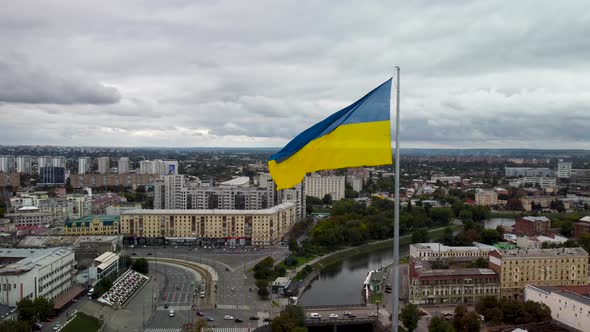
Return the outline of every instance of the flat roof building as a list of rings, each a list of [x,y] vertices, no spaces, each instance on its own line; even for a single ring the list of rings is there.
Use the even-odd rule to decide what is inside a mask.
[[[437,260],[441,259],[444,260],[446,259],[474,261],[481,257],[487,259],[491,251],[497,250],[496,247],[480,243],[474,242],[474,246],[459,246],[455,247],[451,246],[447,246],[440,243],[416,243],[410,245],[410,257],[413,259]]]

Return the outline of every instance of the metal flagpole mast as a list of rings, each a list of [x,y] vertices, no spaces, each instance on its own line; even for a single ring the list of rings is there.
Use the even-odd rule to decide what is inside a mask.
[[[400,150],[399,146],[400,116],[400,67],[396,66],[397,77],[396,80],[396,91],[397,95],[396,100],[396,118],[395,141],[395,187],[394,232],[393,266],[393,290],[392,295],[393,299],[392,318],[392,322],[393,332],[397,332],[399,324],[400,291],[399,272],[399,231],[400,197],[399,193],[400,189]]]

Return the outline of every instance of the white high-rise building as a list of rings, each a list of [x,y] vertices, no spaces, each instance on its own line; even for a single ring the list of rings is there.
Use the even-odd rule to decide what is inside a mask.
[[[331,196],[332,200],[339,200],[345,198],[345,176],[322,176],[316,173],[310,175],[305,177],[305,192],[306,196],[311,196],[316,197],[322,199],[327,195]]]
[[[85,174],[90,173],[91,169],[91,158],[89,157],[80,157],[78,160],[78,174]]]
[[[564,162],[563,160],[559,160],[557,167],[557,177],[560,178],[570,178],[572,174],[572,162]]]
[[[53,166],[52,156],[38,156],[37,159],[38,169],[42,168],[43,167],[49,167]]]
[[[124,174],[129,173],[129,158],[127,157],[120,157],[119,159],[117,169],[118,167],[118,174]]]
[[[16,171],[19,173],[30,174],[32,170],[31,165],[31,156],[27,155],[21,155],[16,157]]]
[[[62,156],[53,156],[52,159],[52,165],[50,166],[56,167],[66,168],[66,157]]]
[[[151,161],[148,160],[144,161],[140,161],[140,174],[150,174],[171,175],[178,175],[178,161],[171,161],[155,160]]]
[[[7,173],[14,173],[16,164],[15,161],[15,156],[13,155],[0,155],[0,172]]]
[[[102,174],[106,174],[109,173],[110,165],[110,157],[99,157],[97,158],[98,166],[98,173]]]

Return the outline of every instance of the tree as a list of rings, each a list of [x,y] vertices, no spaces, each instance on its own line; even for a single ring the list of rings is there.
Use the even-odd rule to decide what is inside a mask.
[[[18,319],[22,321],[24,321],[33,322],[36,314],[35,309],[33,302],[29,298],[25,298],[18,302],[17,303],[18,315]]]
[[[37,297],[33,302],[33,304],[36,315],[39,320],[44,321],[53,313],[53,303],[47,300],[46,298],[42,297]]]
[[[406,329],[410,332],[414,331],[418,325],[419,317],[419,310],[417,305],[410,303],[402,308],[400,316],[400,319]]]
[[[15,320],[4,320],[0,322],[0,331],[5,332],[29,332],[31,328],[31,327],[27,321]]]
[[[482,232],[481,237],[481,241],[486,244],[491,245],[492,245],[500,241],[501,241],[502,237],[500,233],[497,230],[493,229],[486,229]]]
[[[459,305],[455,307],[453,320],[453,324],[454,328],[458,331],[463,331],[463,319],[467,312],[467,308],[463,305]]]
[[[508,198],[507,204],[506,206],[508,210],[517,211],[523,211],[524,209],[521,200],[517,198],[510,198],[509,200]]]
[[[589,207],[588,203],[584,203],[583,207],[584,211],[588,211],[590,207]]]
[[[480,330],[481,322],[479,314],[478,315],[475,311],[471,311],[464,315],[461,323],[463,327],[463,329],[459,331],[472,332],[479,332]]]
[[[271,323],[271,328],[272,332],[282,332],[301,331],[299,332],[307,331],[304,324],[305,322],[305,314],[302,308],[298,306],[288,305],[281,311],[280,315],[274,318]]]
[[[476,261],[472,263],[472,267],[477,268],[487,268],[488,266],[488,262],[485,258],[481,257],[476,260]]]
[[[199,318],[194,322],[193,327],[193,332],[203,332],[207,331],[207,329],[208,325],[206,320],[202,318]]]
[[[463,221],[472,221],[473,219],[473,215],[471,211],[465,210],[461,210],[461,211],[459,214],[459,218]]]
[[[288,243],[289,251],[294,252],[296,252],[298,248],[298,244],[296,239],[294,237],[290,237],[288,241]]]
[[[429,234],[426,228],[421,228],[412,232],[412,243],[424,243],[429,242]]]
[[[144,258],[138,258],[133,261],[132,268],[135,271],[139,273],[146,274],[149,272],[149,265],[146,259]]]
[[[569,222],[562,222],[560,228],[560,232],[563,236],[568,237],[569,237],[573,236],[574,230],[574,225],[573,223],[568,221]]]
[[[323,204],[330,205],[332,204],[332,198],[330,194],[327,194],[323,197],[322,202]]]
[[[263,299],[264,299],[268,298],[269,294],[270,294],[268,289],[269,288],[265,286],[265,287],[258,288],[258,292],[257,292],[259,296]]]
[[[443,234],[439,240],[439,241],[445,245],[452,245],[454,241],[454,239],[453,230],[449,227],[445,227],[444,231],[443,229]]]
[[[455,330],[451,324],[447,321],[442,318],[436,316],[432,318],[428,327],[428,331],[431,332],[455,332]]]

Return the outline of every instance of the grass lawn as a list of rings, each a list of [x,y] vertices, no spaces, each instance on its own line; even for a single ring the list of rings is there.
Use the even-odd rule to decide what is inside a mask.
[[[383,294],[381,293],[373,293],[371,296],[371,303],[376,304],[377,302],[382,303],[383,301]]]
[[[93,332],[98,331],[100,325],[99,320],[95,318],[79,312],[74,319],[61,330],[63,332],[76,332],[80,331],[89,332]]]
[[[274,300],[271,301],[273,307],[280,307],[280,304]]]

